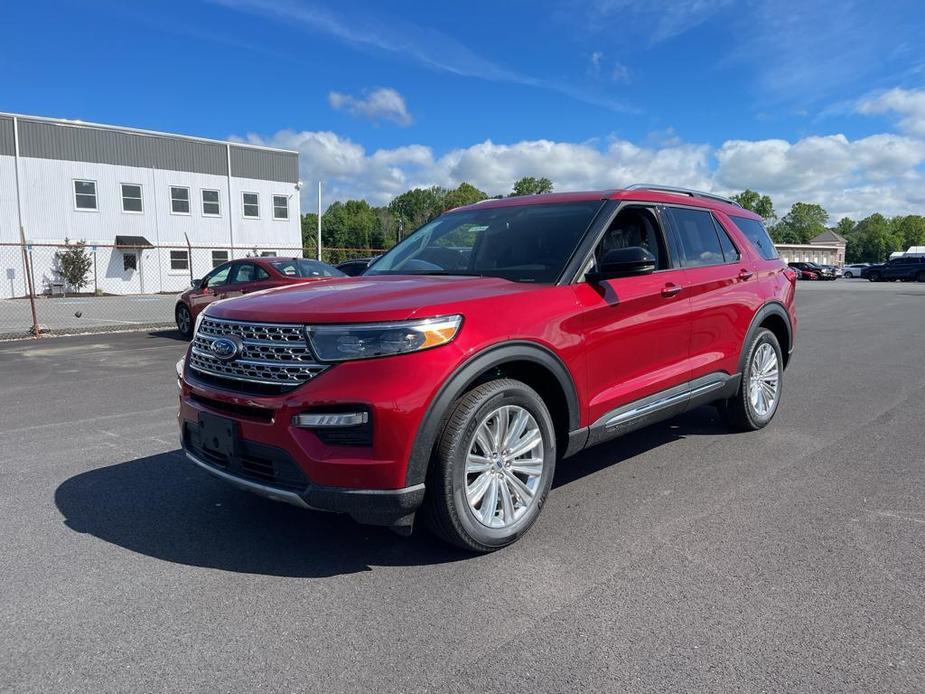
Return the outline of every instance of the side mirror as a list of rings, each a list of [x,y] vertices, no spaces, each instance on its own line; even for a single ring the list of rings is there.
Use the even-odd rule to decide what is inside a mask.
[[[614,278],[652,273],[656,268],[656,258],[651,252],[644,248],[637,246],[608,250],[598,263],[597,269],[586,274],[586,279],[592,283]]]
[[[190,284],[191,288],[195,289],[199,289],[203,287],[203,279],[193,279]]]

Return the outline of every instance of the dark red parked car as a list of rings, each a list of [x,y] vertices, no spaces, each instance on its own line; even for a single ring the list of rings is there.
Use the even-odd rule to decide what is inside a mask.
[[[418,511],[444,539],[474,551],[491,551],[515,541],[534,523],[546,499],[556,466],[582,449],[706,403],[716,403],[736,428],[757,429],[769,424],[780,404],[783,373],[795,341],[795,273],[780,260],[758,216],[725,199],[689,190],[642,186],[616,191],[557,194],[492,200],[451,211],[426,224],[379,259],[364,276],[280,289],[216,304],[207,308],[179,373],[181,442],[190,461],[235,486],[306,508],[348,513],[357,520],[409,532]]]
[[[261,257],[239,259],[217,266],[201,280],[194,280],[191,288],[179,295],[175,310],[175,321],[180,333],[187,339],[192,337],[196,318],[207,305],[217,300],[238,296],[261,290],[334,277],[345,277],[344,273],[322,262],[301,258]]]

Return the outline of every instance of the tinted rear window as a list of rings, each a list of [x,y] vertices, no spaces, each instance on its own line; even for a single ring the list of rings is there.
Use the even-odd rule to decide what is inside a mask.
[[[711,214],[705,211],[679,208],[675,208],[671,211],[676,225],[681,246],[682,264],[686,267],[695,267],[722,264],[726,261],[715,224]]]
[[[752,244],[763,259],[773,259],[779,257],[776,249],[762,222],[758,220],[734,216],[730,216],[734,223]]]
[[[306,278],[321,277],[344,277],[344,273],[337,269],[324,263],[317,261],[305,259],[285,259],[271,262],[274,268],[284,275],[292,277]]]

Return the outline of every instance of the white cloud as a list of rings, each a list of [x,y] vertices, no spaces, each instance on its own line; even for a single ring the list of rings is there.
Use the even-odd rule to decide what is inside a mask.
[[[328,100],[331,107],[337,110],[344,110],[353,115],[365,118],[372,121],[389,120],[406,127],[411,124],[413,120],[407,108],[405,100],[399,92],[391,88],[377,88],[362,97],[357,97],[339,92],[333,91],[329,93]]]
[[[599,27],[604,20],[617,20],[623,27],[631,23],[626,20],[631,17],[633,22],[646,27],[645,37],[653,43],[664,41],[686,32],[704,22],[721,9],[731,4],[734,0],[576,0],[575,2],[583,11],[589,25]]]
[[[602,189],[615,188],[638,182],[672,184],[729,194],[751,188],[770,195],[781,215],[797,200],[821,203],[835,219],[847,215],[857,219],[878,211],[886,214],[925,213],[925,139],[908,134],[884,133],[852,140],[841,134],[808,136],[793,142],[781,139],[753,140],[729,140],[716,147],[683,141],[671,130],[654,134],[642,144],[616,138],[591,142],[528,140],[506,144],[489,140],[436,155],[431,147],[418,144],[367,152],[363,146],[333,132],[281,131],[270,137],[248,136],[250,142],[297,149],[300,153],[301,178],[307,182],[325,180],[328,202],[336,199],[365,198],[373,204],[383,204],[413,186],[454,186],[465,180],[492,195],[509,193],[515,180],[523,176],[548,176],[558,190]],[[307,185],[302,210],[314,208],[312,187]]]
[[[630,72],[628,67],[621,63],[615,63],[611,71],[611,80],[615,82],[626,83],[630,83]]]
[[[905,132],[915,135],[925,137],[925,90],[910,90],[895,88],[877,95],[865,98],[858,105],[858,111],[863,114],[896,114],[899,118],[899,127]]]

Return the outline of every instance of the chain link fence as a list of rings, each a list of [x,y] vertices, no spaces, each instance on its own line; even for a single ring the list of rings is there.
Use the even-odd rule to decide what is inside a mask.
[[[231,260],[249,257],[316,257],[316,250],[299,247],[248,248],[220,246],[144,246],[28,243],[0,243],[0,340],[46,335],[165,328],[174,327],[174,312],[178,295],[215,267]],[[349,248],[322,248],[322,259],[331,264],[379,255],[384,249]]]

